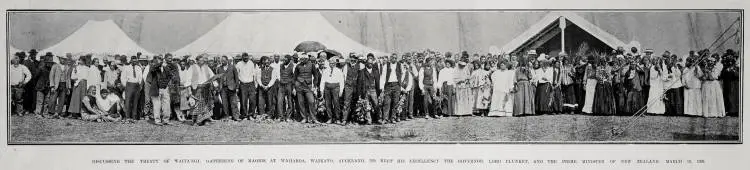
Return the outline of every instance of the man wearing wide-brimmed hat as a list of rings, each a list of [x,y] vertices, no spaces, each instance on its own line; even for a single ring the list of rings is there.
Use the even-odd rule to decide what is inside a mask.
[[[53,64],[51,68],[49,81],[50,91],[49,96],[47,100],[47,110],[51,115],[52,117],[56,117],[59,115],[63,108],[64,103],[66,99],[69,85],[69,77],[66,79],[62,76],[71,68],[65,64],[61,62],[60,56],[57,56],[52,59]]]
[[[41,58],[40,64],[39,62],[38,67],[37,75],[35,75],[36,79],[35,92],[36,90],[36,100],[34,113],[37,115],[42,116],[48,112],[47,107],[44,107],[48,97],[50,90],[50,72],[54,63],[52,61],[53,57],[52,53],[49,52],[39,58]]]

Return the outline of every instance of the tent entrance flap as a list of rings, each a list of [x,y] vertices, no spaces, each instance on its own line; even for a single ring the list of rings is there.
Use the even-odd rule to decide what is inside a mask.
[[[597,38],[575,25],[569,25],[565,30],[565,53],[570,54],[587,54],[609,52],[615,49],[617,47],[611,47]],[[530,43],[527,49],[536,49],[538,53],[544,53],[553,56],[557,56],[562,50],[560,29],[554,29],[555,31],[551,31],[536,41]],[[578,48],[585,43],[588,45],[588,50],[581,53]]]
[[[561,51],[561,38],[562,34],[558,22],[553,22],[546,27],[540,32],[525,42],[511,53],[519,54],[532,49],[537,50],[537,53],[543,53],[555,56]],[[581,44],[585,43],[588,45],[588,49],[585,53],[591,53],[608,52],[617,47],[611,47],[596,37],[575,24],[567,20],[567,26],[565,29],[565,42],[566,46],[564,51],[568,54],[573,54],[578,53],[578,49]]]

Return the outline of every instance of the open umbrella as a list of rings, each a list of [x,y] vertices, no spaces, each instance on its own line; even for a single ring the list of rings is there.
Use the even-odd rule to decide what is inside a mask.
[[[312,52],[324,50],[326,49],[325,45],[322,44],[322,43],[315,41],[304,41],[297,45],[294,49],[294,51],[299,52]]]
[[[331,49],[326,49],[322,51],[325,52],[327,54],[327,58],[325,59],[330,59],[332,57],[337,56],[341,57],[342,55],[341,53],[335,50]]]

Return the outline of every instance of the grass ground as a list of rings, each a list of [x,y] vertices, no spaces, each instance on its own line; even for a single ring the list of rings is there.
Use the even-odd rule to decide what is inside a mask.
[[[133,124],[121,123],[102,123],[90,122],[74,119],[48,119],[31,116],[11,116],[10,143],[129,143],[205,144],[216,143],[240,144],[247,143],[318,143],[341,142],[418,142],[422,141],[435,142],[470,141],[500,142],[519,141],[547,142],[564,141],[663,141],[672,142],[695,141],[725,141],[738,142],[741,123],[737,117],[713,118],[657,116],[647,116],[634,121],[630,128],[622,127],[631,117],[619,116],[553,115],[523,117],[452,117],[440,119],[420,119],[385,125],[354,125],[346,126],[322,124],[306,124],[295,122],[247,121],[239,122],[217,122],[209,126],[197,127],[181,124],[173,126],[157,126],[147,121],[140,121]],[[615,136],[612,132],[613,128],[623,129],[623,133]]]

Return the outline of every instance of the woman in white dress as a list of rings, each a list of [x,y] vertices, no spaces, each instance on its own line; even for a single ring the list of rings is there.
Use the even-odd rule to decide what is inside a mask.
[[[692,56],[687,58],[686,67],[682,76],[682,80],[685,86],[684,95],[684,114],[694,116],[703,116],[702,107],[702,94],[701,89],[702,83],[700,79],[703,75],[702,71],[695,61],[697,59]]]
[[[497,64],[498,69],[491,74],[492,88],[492,97],[490,105],[490,110],[487,116],[495,116],[508,117],[513,115],[513,92],[512,94],[514,79],[515,81],[515,71],[510,69],[511,65],[507,61],[503,61]]]
[[[593,56],[589,56],[588,59],[588,63],[586,66],[584,75],[585,75],[586,82],[584,82],[585,97],[584,104],[582,110],[582,112],[588,114],[592,114],[593,112],[593,106],[596,88],[597,83],[596,74],[596,69],[594,66],[596,62],[596,58]]]
[[[665,66],[660,58],[654,58],[652,61],[652,65],[649,72],[649,82],[650,86],[648,95],[647,106],[647,113],[652,114],[656,114],[660,115],[664,114],[666,109],[665,104],[663,100],[663,95],[665,91],[663,85],[666,80],[665,75]]]
[[[723,64],[719,60],[718,54],[714,54],[707,59],[706,67],[704,71],[701,91],[702,95],[702,109],[704,117],[723,117],[726,115],[724,102],[722,90],[721,85],[718,80],[718,77],[723,69]]]

